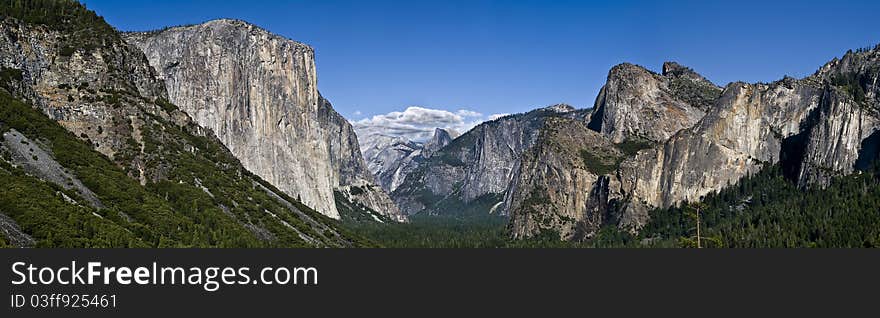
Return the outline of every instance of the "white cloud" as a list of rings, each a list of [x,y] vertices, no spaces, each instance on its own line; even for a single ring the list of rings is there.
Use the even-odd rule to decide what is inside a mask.
[[[456,114],[462,117],[482,117],[483,115],[482,113],[476,112],[474,111],[461,109],[456,112]]]
[[[358,110],[359,111],[356,111],[352,114],[355,116],[361,116],[362,114],[362,112]]]
[[[377,115],[353,122],[353,126],[361,139],[373,134],[379,134],[393,136],[401,136],[414,141],[423,141],[431,137],[435,128],[441,128],[452,129],[464,133],[487,119],[483,114],[472,110],[461,109],[454,112],[443,110],[412,106],[402,111],[396,111],[385,114]]]

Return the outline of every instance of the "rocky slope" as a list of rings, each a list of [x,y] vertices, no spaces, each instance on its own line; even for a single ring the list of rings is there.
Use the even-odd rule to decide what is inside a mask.
[[[219,246],[229,247],[288,246],[351,246],[360,244],[357,238],[343,233],[336,224],[247,171],[209,130],[204,129],[169,101],[165,86],[138,48],[129,44],[101,18],[74,1],[33,1],[24,5],[2,8],[6,15],[0,23],[0,130],[4,137],[0,174],[5,190],[0,195],[0,213],[20,226],[20,231],[35,241],[36,246],[77,247]]]
[[[446,129],[436,128],[432,138],[424,143],[415,142],[402,137],[395,137],[376,134],[365,137],[363,142],[364,156],[368,163],[368,167],[385,191],[392,192],[404,181],[407,176],[435,153],[450,143],[458,136],[457,132]]]
[[[223,19],[196,25],[170,28],[159,31],[126,34],[126,40],[140,48],[165,82],[170,99],[199,124],[213,131],[230,150],[247,168],[287,193],[333,218],[339,218],[333,191],[351,194],[347,187],[361,187],[367,194],[348,198],[386,215],[400,217],[398,210],[388,196],[377,187],[368,187],[374,182],[360,152],[356,136],[350,124],[334,110],[318,91],[313,49],[307,45],[284,38],[242,21]]]
[[[518,173],[520,179],[535,175],[544,176],[547,170],[556,171],[538,185],[513,187],[505,202],[512,216],[511,226],[515,237],[528,237],[545,230],[554,231],[566,239],[590,238],[602,225],[612,225],[635,231],[648,221],[650,209],[696,200],[707,194],[731,185],[765,165],[780,164],[789,178],[801,186],[822,186],[835,176],[852,173],[860,163],[875,158],[878,121],[877,79],[880,72],[880,52],[879,48],[848,53],[841,59],[830,62],[813,75],[799,80],[788,78],[769,84],[731,83],[713,100],[709,85],[686,85],[684,91],[664,93],[656,77],[625,64],[612,70],[608,83],[597,100],[597,107],[588,125],[617,145],[625,153],[615,164],[605,167],[594,182],[591,176],[581,176],[576,187],[566,183],[579,168],[570,161],[556,160],[561,154],[549,153],[525,158]],[[601,200],[563,209],[535,209],[523,199],[547,184],[559,184],[561,188],[550,188],[549,193],[564,193],[560,196],[549,196],[548,206],[559,206],[588,197]],[[633,146],[628,140],[635,135],[655,142]],[[558,219],[557,215],[572,217],[566,222],[536,223],[532,220]],[[694,83],[708,83],[694,73],[684,73]],[[671,64],[665,64],[663,76],[681,76],[682,72],[668,71]],[[573,147],[559,151],[568,151],[570,156],[585,149]],[[585,133],[576,125],[570,125],[570,133]],[[627,74],[632,80],[619,79],[617,74]],[[675,120],[674,126],[655,120]],[[641,84],[621,85],[621,81]],[[606,96],[616,96],[614,103]]]
[[[522,114],[508,116],[480,124],[436,152],[416,169],[407,175],[404,181],[391,195],[403,212],[410,214],[425,211],[429,213],[446,213],[452,207],[467,206],[476,201],[487,211],[491,208],[497,208],[514,175],[521,154],[532,146],[545,119],[552,117],[584,117],[583,112],[566,105],[557,105]]]
[[[25,136],[13,128],[2,134],[3,139],[0,148],[4,153],[8,154],[8,161],[14,164],[28,174],[56,185],[65,189],[75,191],[78,195],[84,199],[85,203],[97,209],[105,208],[93,191],[84,185],[82,181],[75,175],[68,171],[54,159],[53,155],[45,150],[46,147],[37,142]]]

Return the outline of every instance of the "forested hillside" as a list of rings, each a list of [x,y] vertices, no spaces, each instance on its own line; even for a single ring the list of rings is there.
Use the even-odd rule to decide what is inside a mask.
[[[709,240],[710,247],[880,247],[880,172],[876,164],[869,170],[836,179],[825,189],[814,187],[805,190],[799,188],[785,178],[778,165],[766,167],[756,174],[743,180],[737,185],[706,197],[702,202],[704,206],[701,215],[704,233],[700,236],[717,239],[717,244]],[[695,220],[687,215],[694,210],[687,205],[682,207],[655,211],[651,214],[651,220],[641,233],[640,237],[658,239],[657,245],[670,246],[690,245],[689,240],[679,239],[694,237]]]
[[[203,155],[185,155],[177,161],[176,178],[200,178],[201,182],[227,195],[215,197],[209,192],[187,183],[163,181],[142,186],[109,160],[36,110],[0,89],[0,135],[15,129],[33,143],[25,145],[34,151],[46,150],[67,171],[95,193],[102,207],[93,207],[76,191],[42,180],[14,163],[11,152],[5,147],[0,165],[0,184],[4,184],[0,196],[0,212],[14,220],[23,231],[33,237],[36,246],[51,247],[162,247],[213,246],[218,247],[313,246],[319,242],[304,241],[303,236],[327,239],[323,244],[339,244],[332,241],[342,238],[356,245],[370,244],[347,234],[335,239],[333,232],[345,230],[327,227],[322,234],[309,229],[318,221],[328,224],[336,223],[289,198],[296,207],[285,207],[283,202],[250,182],[252,177],[236,177],[213,170],[214,165]],[[199,147],[207,147],[211,143],[204,141]],[[298,237],[294,227],[305,234]],[[302,211],[302,215],[284,211]],[[248,174],[240,167],[239,173]]]

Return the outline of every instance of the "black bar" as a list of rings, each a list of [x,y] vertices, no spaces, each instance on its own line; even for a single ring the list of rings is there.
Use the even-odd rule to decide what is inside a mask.
[[[226,316],[265,313],[286,313],[295,316],[337,316],[345,314],[434,315],[471,316],[477,310],[485,310],[494,315],[534,313],[538,317],[555,317],[566,313],[589,316],[596,313],[619,314],[703,313],[707,315],[736,313],[746,315],[777,313],[787,315],[798,312],[819,313],[826,310],[835,316],[847,316],[876,302],[880,271],[880,252],[869,250],[668,250],[584,249],[272,249],[0,249],[3,261],[2,279],[5,285],[3,317],[55,314],[59,316],[98,316],[215,315]],[[107,266],[149,267],[154,261],[161,266],[232,267],[246,266],[254,270],[265,266],[314,267],[318,270],[318,285],[226,285],[213,292],[205,291],[202,286],[110,285],[13,285],[12,263],[19,262],[55,267],[69,265],[72,260],[80,264],[96,260]],[[56,309],[11,308],[12,294],[37,294],[41,293],[100,294],[117,294],[117,308]]]

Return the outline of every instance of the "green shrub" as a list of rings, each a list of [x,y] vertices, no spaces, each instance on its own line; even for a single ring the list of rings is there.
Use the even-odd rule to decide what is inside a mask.
[[[66,46],[62,46],[59,51],[59,55],[66,57],[69,57],[73,55],[76,51],[76,49],[70,46],[64,45]]]
[[[863,87],[863,84],[866,80],[862,74],[851,72],[833,75],[830,80],[831,84],[840,88],[848,94],[860,105],[864,104],[866,99],[866,93]]]
[[[620,143],[616,145],[619,150],[624,153],[627,157],[635,155],[638,151],[651,148],[657,145],[653,142],[648,140],[635,137],[631,137]]]

